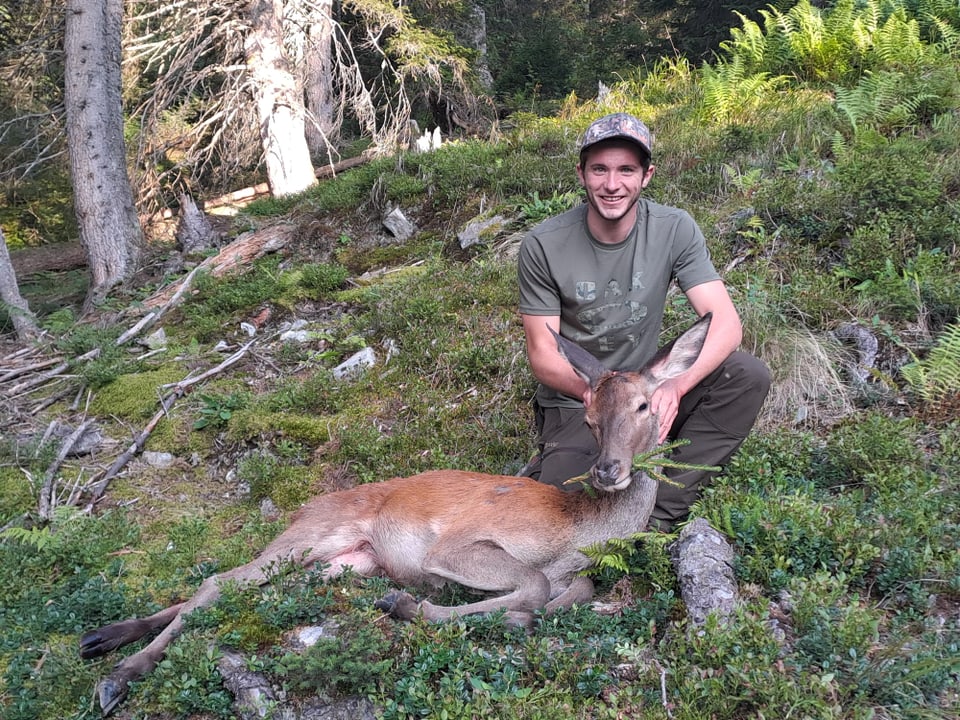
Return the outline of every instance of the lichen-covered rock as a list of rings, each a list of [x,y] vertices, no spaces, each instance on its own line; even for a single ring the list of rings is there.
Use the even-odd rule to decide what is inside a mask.
[[[716,530],[703,518],[697,518],[685,526],[669,550],[677,574],[682,599],[686,606],[691,625],[701,626],[712,613],[724,619],[732,614],[737,604],[739,596],[733,568],[734,551],[724,535]]]

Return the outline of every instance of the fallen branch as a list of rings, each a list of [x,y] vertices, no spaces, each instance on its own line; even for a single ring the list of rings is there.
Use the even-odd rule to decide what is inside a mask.
[[[90,513],[94,505],[98,502],[110,481],[114,477],[122,470],[131,459],[141,452],[147,440],[161,419],[165,416],[175,401],[184,394],[184,390],[176,389],[161,400],[161,407],[150,420],[144,428],[136,437],[133,442],[92,485],[91,495],[83,512]]]
[[[161,389],[172,388],[181,388],[185,389],[208,378],[218,374],[238,361],[247,353],[256,340],[251,340],[230,356],[224,360],[218,365],[197,376],[185,379],[176,383],[172,383],[160,386]]]
[[[56,367],[31,379],[23,381],[7,390],[8,397],[14,397],[31,391],[44,384],[48,381],[59,376],[70,367],[71,361],[65,361],[59,363]],[[93,359],[99,356],[101,352],[101,348],[95,348],[76,358],[73,362],[78,363]]]
[[[0,384],[7,382],[19,376],[31,373],[35,371],[44,369],[59,362],[59,360],[54,358],[15,368],[6,372],[0,376]]]
[[[137,323],[118,337],[115,343],[119,346],[125,343],[156,323],[170,308],[176,306],[184,294],[192,285],[194,277],[203,265],[197,266],[178,284],[178,288],[167,302],[157,310],[146,315]]]
[[[131,445],[93,483],[90,498],[84,510],[89,513],[102,496],[111,479],[123,469],[131,459],[141,452],[148,438],[162,418],[167,414],[175,402],[186,393],[189,388],[198,383],[223,371],[240,360],[249,350],[256,341],[252,340],[237,351],[213,368],[195,377],[189,377],[176,383],[161,386],[162,389],[170,388],[170,392],[163,396],[160,402],[160,408],[136,437]]]
[[[49,521],[52,517],[54,506],[52,489],[55,475],[73,447],[86,432],[89,426],[93,423],[93,419],[87,419],[64,440],[57,456],[47,469],[45,473],[39,496],[38,512],[41,519]]]

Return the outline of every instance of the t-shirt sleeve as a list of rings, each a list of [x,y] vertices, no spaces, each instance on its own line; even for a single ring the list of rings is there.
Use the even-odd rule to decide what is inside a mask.
[[[704,235],[692,217],[684,211],[677,226],[674,241],[673,274],[681,290],[685,292],[695,286],[703,283],[721,279],[713,264]]]
[[[521,244],[518,256],[519,313],[530,315],[559,316],[561,311],[560,292],[550,274],[548,261],[540,240],[532,234],[525,237]]]

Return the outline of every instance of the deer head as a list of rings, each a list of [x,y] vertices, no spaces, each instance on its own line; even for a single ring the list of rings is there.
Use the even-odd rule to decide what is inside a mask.
[[[599,490],[610,492],[623,490],[631,483],[633,459],[636,455],[653,449],[657,443],[659,432],[659,419],[650,409],[650,398],[661,383],[686,371],[698,357],[708,332],[711,316],[709,312],[672,342],[659,350],[653,358],[637,371],[611,371],[589,352],[553,331],[561,354],[592,389],[593,399],[586,411],[585,419],[600,446],[600,456],[591,470],[592,485]]]

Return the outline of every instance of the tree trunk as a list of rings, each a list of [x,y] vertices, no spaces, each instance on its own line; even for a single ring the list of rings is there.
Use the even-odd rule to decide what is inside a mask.
[[[281,0],[251,0],[248,6],[250,30],[245,42],[245,57],[258,114],[261,140],[268,181],[273,195],[278,197],[301,192],[317,182],[305,138],[305,108],[283,47]]]
[[[20,294],[15,273],[13,269],[2,228],[0,228],[0,298],[7,313],[10,317],[19,340],[25,342],[35,337],[38,333],[38,327],[26,301]]]
[[[477,51],[476,68],[478,78],[483,89],[488,92],[493,86],[493,78],[488,64],[486,12],[478,3],[471,2],[468,7],[468,15],[471,22],[466,29],[468,46]]]
[[[68,147],[80,239],[87,253],[91,275],[91,283],[85,304],[87,311],[103,300],[111,288],[129,278],[137,268],[143,239],[126,165],[121,94],[121,35],[123,0],[67,0],[64,42],[65,66],[65,101]]]
[[[333,79],[333,43],[332,0],[317,0],[315,16],[310,24],[305,52],[304,97],[310,116],[306,126],[306,140],[313,158],[323,158],[332,160],[332,152],[339,138],[339,124],[337,120]]]

